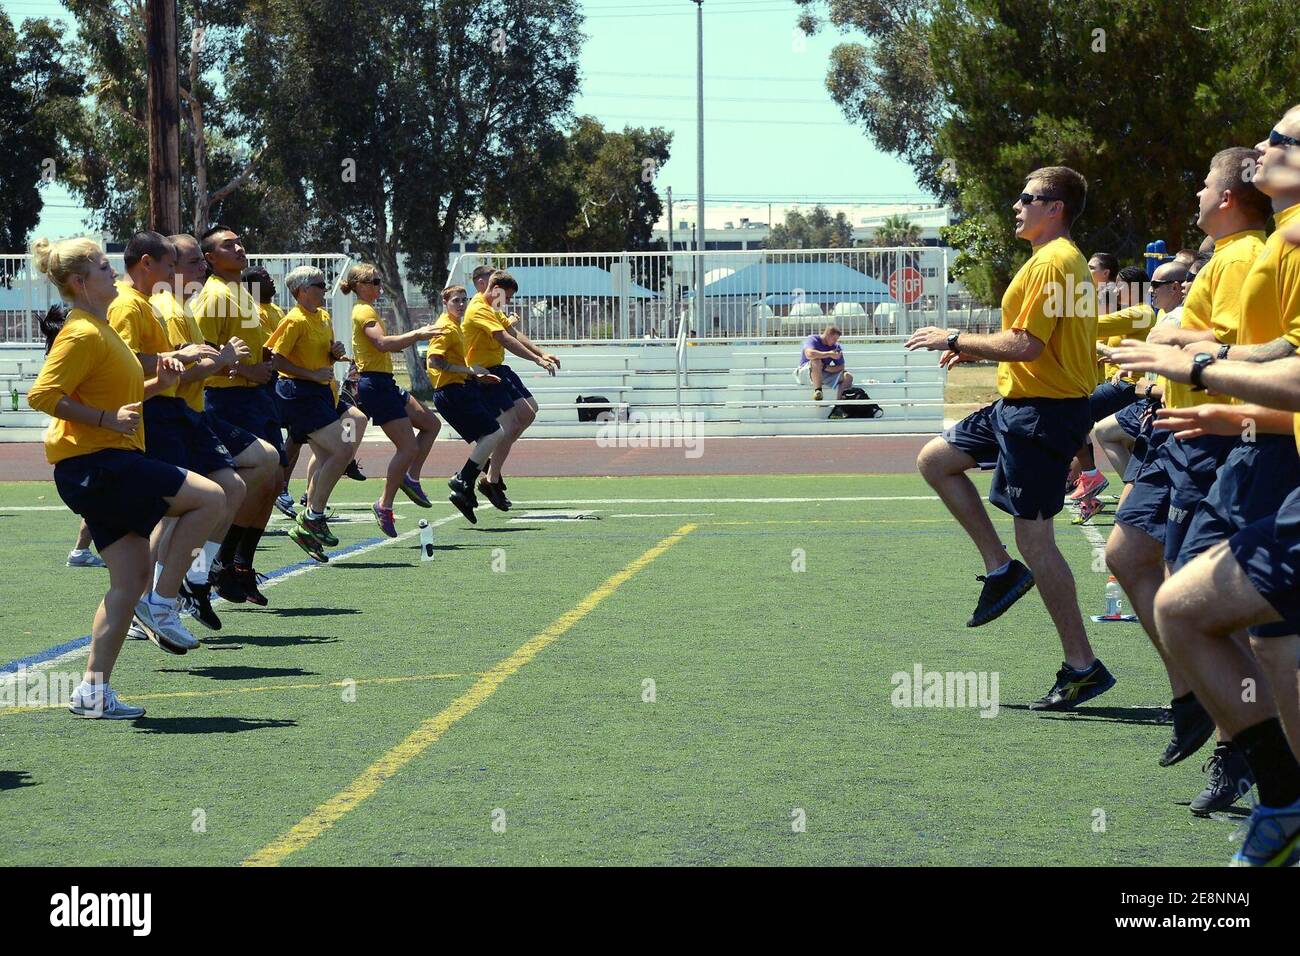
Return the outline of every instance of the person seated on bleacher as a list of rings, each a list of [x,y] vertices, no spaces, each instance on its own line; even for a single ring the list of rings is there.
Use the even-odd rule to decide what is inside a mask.
[[[846,371],[842,348],[839,344],[841,329],[830,324],[822,333],[810,335],[803,344],[800,363],[794,373],[796,380],[805,386],[812,385],[814,401],[823,401],[823,388],[835,389],[837,400],[853,383],[852,375]]]

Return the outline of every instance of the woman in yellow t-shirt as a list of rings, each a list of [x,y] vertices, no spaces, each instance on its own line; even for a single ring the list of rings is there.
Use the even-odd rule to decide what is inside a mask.
[[[338,540],[330,531],[326,518],[329,496],[355,454],[360,435],[349,417],[340,419],[335,395],[333,362],[345,360],[344,344],[335,340],[330,314],[322,307],[328,286],[323,272],[315,267],[301,266],[289,272],[284,281],[296,302],[275,332],[272,348],[274,368],[280,375],[277,385],[282,422],[292,439],[310,445],[318,466],[308,485],[308,504],[290,531],[290,538],[317,561],[328,561],[323,548],[337,546]]]
[[[357,407],[390,438],[396,450],[388,466],[383,494],[372,506],[372,511],[381,530],[389,537],[397,537],[393,512],[393,501],[399,488],[419,507],[433,507],[420,485],[421,472],[440,428],[438,417],[395,383],[391,354],[440,334],[431,323],[403,334],[388,335],[375,306],[381,292],[381,280],[374,265],[361,263],[350,267],[339,287],[344,294],[355,293],[358,300],[352,311],[353,354],[359,374],[356,396]]]
[[[182,577],[225,504],[219,485],[201,476],[145,456],[141,412],[143,400],[176,384],[183,365],[175,357],[159,356],[155,377],[146,380],[140,361],[107,321],[108,307],[118,294],[113,269],[97,244],[84,238],[55,243],[40,238],[31,249],[35,268],[49,278],[72,308],[28,394],[29,406],[56,419],[46,432],[45,447],[60,498],[87,523],[96,547],[109,569],[110,587],[95,614],[91,632],[91,647],[83,680],[73,692],[68,708],[77,716],[133,720],[145,712],[118,700],[108,681],[134,614],[154,642],[197,647],[197,642],[179,620],[175,603]],[[167,550],[159,556],[164,569],[153,589],[148,537],[164,515],[178,518]]]

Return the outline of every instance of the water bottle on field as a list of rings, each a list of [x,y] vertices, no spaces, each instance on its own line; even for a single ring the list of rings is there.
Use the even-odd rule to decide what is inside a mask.
[[[427,520],[421,519],[419,525],[420,544],[423,561],[430,561],[434,560],[434,548],[433,544],[434,540],[433,531]]]
[[[1108,578],[1105,590],[1105,598],[1106,608],[1104,616],[1109,619],[1119,619],[1122,615],[1122,590],[1113,575]]]

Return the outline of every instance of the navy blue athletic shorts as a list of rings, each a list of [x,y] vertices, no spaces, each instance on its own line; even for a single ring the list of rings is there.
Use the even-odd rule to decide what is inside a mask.
[[[1287,497],[1276,515],[1263,518],[1233,535],[1229,543],[1230,550],[1260,595],[1266,599],[1283,619],[1281,624],[1274,623],[1250,628],[1250,634],[1263,637],[1300,633],[1300,488]]]
[[[1017,517],[1039,519],[1052,517],[1064,508],[1064,486],[1072,458],[1085,441],[1092,424],[1088,398],[1052,399],[1043,398],[1003,399],[972,414],[942,434],[947,443],[973,457],[981,468],[995,470],[988,500],[997,507]]]
[[[209,426],[204,416],[191,410],[183,399],[173,396],[155,396],[145,401],[142,408],[145,433],[145,454],[149,457],[201,475],[208,475],[223,469],[236,469],[233,454]]]
[[[277,392],[280,398],[284,425],[292,440],[303,445],[310,434],[339,420],[340,414],[330,386],[322,383],[287,377],[282,377],[277,384]]]
[[[1094,424],[1112,415],[1116,415],[1122,410],[1138,401],[1134,384],[1128,381],[1118,384],[1108,381],[1097,386],[1089,397],[1090,413],[1092,413]]]
[[[1239,439],[1229,436],[1207,435],[1189,440],[1169,439],[1162,445],[1159,453],[1170,482],[1170,500],[1165,539],[1165,561],[1171,565],[1176,565],[1193,514],[1209,492],[1220,468]]]
[[[487,404],[483,388],[473,381],[444,387],[434,391],[434,405],[436,410],[452,427],[465,442],[471,443],[498,430],[500,426],[496,420],[497,410]]]
[[[397,386],[393,375],[389,373],[372,371],[361,373],[356,394],[356,405],[377,427],[397,419],[408,417],[406,406],[409,393]]]
[[[490,367],[488,371],[502,379],[502,386],[509,391],[512,403],[521,399],[533,398],[532,394],[522,381],[516,372],[508,365],[502,364]]]
[[[97,550],[101,552],[125,536],[133,533],[147,539],[170,506],[165,499],[176,495],[186,479],[186,471],[133,450],[105,449],[59,461],[54,467],[54,478],[59,495],[68,507],[85,520]]]
[[[205,388],[205,411],[223,423],[234,426],[267,442],[278,452],[282,468],[287,465],[279,413],[269,391],[260,385],[243,387]],[[228,444],[228,448],[236,455],[241,451]],[[213,427],[219,437],[223,437],[220,429]]]

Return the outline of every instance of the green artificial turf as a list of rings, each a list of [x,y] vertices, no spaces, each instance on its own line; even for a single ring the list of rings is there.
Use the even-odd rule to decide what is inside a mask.
[[[1033,715],[1023,706],[1048,690],[1062,653],[1036,593],[981,630],[963,627],[978,593],[975,551],[918,477],[812,476],[802,477],[514,479],[512,515],[482,509],[477,527],[458,516],[436,527],[437,559],[423,563],[413,536],[280,580],[268,589],[270,608],[220,605],[222,632],[192,626],[204,647],[180,658],[128,641],[112,685],[149,709],[138,723],[77,720],[62,709],[0,711],[0,864],[236,864],[282,835],[460,696],[487,672],[672,533],[695,527],[618,586],[344,815],[282,861],[286,864],[1224,864],[1236,816],[1198,820],[1184,806],[1203,784],[1199,757],[1164,771],[1155,764],[1170,729],[1154,720],[1169,691],[1159,660],[1136,625],[1089,625],[1090,637],[1120,683],[1073,715]],[[77,519],[65,511],[11,510],[60,505],[51,483],[0,484],[0,589],[6,626],[0,632],[0,666],[87,633],[107,572],[63,567]],[[923,670],[998,673],[1001,708],[993,718],[971,708],[894,707],[892,674]],[[1094,569],[1093,546],[1062,514],[1057,537],[1075,572],[1085,612],[1101,613],[1105,575]],[[378,485],[342,482],[335,497],[340,548],[379,539],[366,507]],[[303,562],[277,516],[258,556],[263,573]],[[398,499],[399,531],[455,514],[444,501],[426,512]],[[530,511],[591,510],[600,520],[509,521]],[[802,498],[794,502],[724,502],[724,498]],[[53,666],[77,678],[81,657]],[[994,511],[996,525],[1012,540],[1009,518]],[[926,500],[828,501],[859,496]]]

